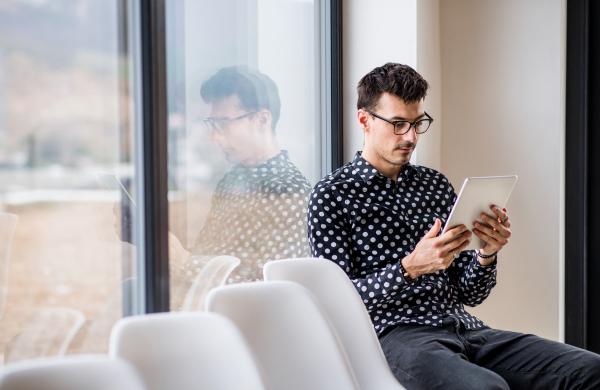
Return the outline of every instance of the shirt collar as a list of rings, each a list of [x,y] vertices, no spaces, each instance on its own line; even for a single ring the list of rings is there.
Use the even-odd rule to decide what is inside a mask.
[[[258,166],[251,168],[246,167],[242,164],[238,164],[233,167],[231,171],[241,171],[256,172],[261,170],[282,167],[290,162],[287,150],[281,150],[281,152],[275,156],[272,157]]]
[[[357,174],[366,182],[372,180],[376,176],[383,179],[387,179],[387,177],[378,171],[369,163],[361,156],[361,151],[358,151],[355,156],[351,164],[352,168],[352,173]],[[420,173],[413,164],[408,163],[404,166],[404,170],[401,172],[400,176],[406,178],[410,178],[411,176],[415,176],[419,177]]]

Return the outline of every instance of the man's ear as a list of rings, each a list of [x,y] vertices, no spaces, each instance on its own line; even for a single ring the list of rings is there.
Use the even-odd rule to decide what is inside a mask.
[[[368,114],[364,109],[359,109],[357,113],[357,117],[359,124],[359,125],[364,132],[369,132],[370,130],[370,126],[368,120],[369,119]]]
[[[257,113],[257,118],[260,130],[267,130],[271,131],[271,127],[272,119],[271,113],[267,110],[265,109],[258,112]]]

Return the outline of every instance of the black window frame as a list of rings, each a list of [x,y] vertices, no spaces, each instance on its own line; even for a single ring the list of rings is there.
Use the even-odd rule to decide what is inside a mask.
[[[167,80],[165,0],[140,0],[140,27],[142,76],[143,158],[144,183],[143,190],[145,198],[144,206],[145,268],[144,277],[145,313],[169,312],[168,219],[168,175]],[[342,45],[342,0],[325,0],[327,12],[323,16],[327,18],[326,31],[320,31],[331,40],[327,46],[330,50],[326,66],[329,78],[331,112],[327,119],[327,127],[330,131],[329,165],[334,169],[343,165],[343,110]]]
[[[600,149],[600,115],[595,108],[600,106],[600,2],[585,0],[567,0],[566,72],[565,193],[565,342],[569,344],[595,352],[600,353],[600,310],[593,307],[600,298],[600,240],[594,236],[600,232],[600,209],[594,205],[595,201],[600,198],[600,155],[594,151]]]

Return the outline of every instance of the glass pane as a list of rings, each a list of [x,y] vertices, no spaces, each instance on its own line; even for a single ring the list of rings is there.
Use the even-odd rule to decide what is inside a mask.
[[[312,185],[322,177],[320,95],[321,96],[318,35],[320,4],[314,1],[260,0],[227,0],[221,1],[167,0],[167,42],[169,103],[169,194],[171,289],[171,310],[202,310],[206,291],[222,283],[249,282],[262,279],[262,266],[268,261],[285,258],[310,256],[306,234],[306,201]]]
[[[80,352],[107,352],[111,325],[121,317],[136,311],[136,278],[135,237],[139,234],[136,223],[134,202],[127,197],[136,197],[135,136],[133,116],[131,67],[128,51],[132,41],[128,34],[127,3],[116,0],[5,0],[0,3],[0,338],[1,361],[8,362],[29,358]]]

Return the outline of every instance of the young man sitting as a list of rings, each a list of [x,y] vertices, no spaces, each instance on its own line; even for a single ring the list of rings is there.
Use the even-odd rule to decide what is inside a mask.
[[[420,136],[428,130],[433,120],[424,110],[424,101],[429,85],[417,72],[405,65],[389,63],[370,71],[358,84],[358,122],[365,135],[364,150],[355,155],[354,160],[322,179],[313,189],[309,197],[308,216],[309,242],[313,256],[332,260],[348,274],[366,305],[388,362],[397,379],[409,389],[477,389],[600,389],[600,355],[535,336],[493,329],[466,311],[463,305],[476,306],[485,300],[496,283],[496,263],[500,252],[509,241],[511,224],[506,210],[493,206],[488,214],[483,214],[472,234],[464,224],[441,234],[441,226],[446,222],[456,198],[453,187],[444,175],[434,170],[408,163]],[[465,251],[473,233],[487,244],[476,251]],[[460,233],[459,239],[447,242]]]

